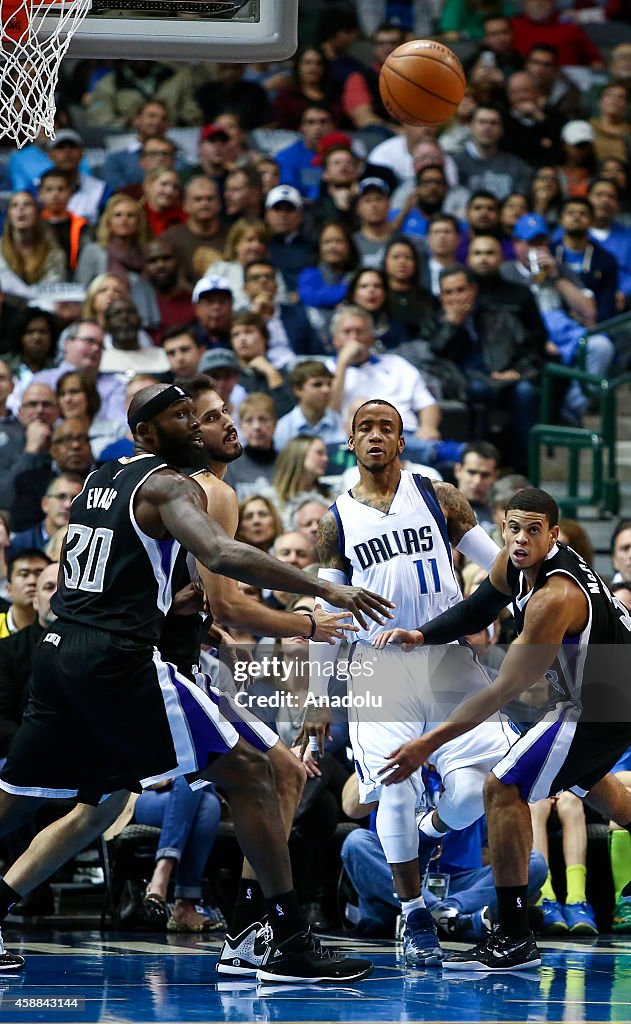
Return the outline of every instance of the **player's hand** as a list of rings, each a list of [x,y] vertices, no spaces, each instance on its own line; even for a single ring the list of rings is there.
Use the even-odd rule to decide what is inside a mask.
[[[329,706],[322,707],[308,707],[305,716],[302,729],[296,741],[296,746],[300,748],[300,755],[304,760],[305,752],[310,745],[310,741],[313,736],[317,741],[318,753],[321,757],[324,753],[324,744],[326,740],[332,740],[331,726],[332,718]]]
[[[324,611],[319,605],[315,605],[313,614],[317,625],[316,631],[312,639],[319,642],[325,642],[330,644],[334,644],[336,640],[345,640],[347,632],[357,632],[359,627],[349,622],[349,615],[343,612],[329,613]]]
[[[395,629],[386,630],[378,634],[372,643],[375,648],[382,649],[389,645],[400,645],[404,651],[408,651],[424,644],[424,634],[419,630],[409,630],[401,628],[393,628]]]
[[[360,587],[341,585],[319,581],[321,585],[320,595],[325,601],[338,608],[345,608],[355,616],[362,628],[367,628],[364,613],[382,626],[385,618],[393,618],[390,610],[396,607],[393,603],[377,594]]]
[[[197,580],[190,583],[185,587],[176,593],[173,599],[170,610],[175,614],[184,616],[194,614],[205,610],[206,602],[205,593],[201,581]]]
[[[378,773],[379,777],[388,776],[382,779],[383,784],[387,786],[401,782],[408,778],[422,765],[429,759],[434,749],[425,736],[405,743],[390,754],[388,762]]]

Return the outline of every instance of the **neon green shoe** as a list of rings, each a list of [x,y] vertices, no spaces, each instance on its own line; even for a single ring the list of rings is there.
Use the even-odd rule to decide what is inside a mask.
[[[615,905],[613,914],[612,931],[616,933],[622,933],[631,934],[631,899],[627,898],[619,897]]]

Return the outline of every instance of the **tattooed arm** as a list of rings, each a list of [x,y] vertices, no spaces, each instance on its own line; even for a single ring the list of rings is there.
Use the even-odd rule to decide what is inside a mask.
[[[320,521],[316,543],[320,564],[322,568],[341,570],[346,576],[346,568],[343,556],[339,546],[339,538],[336,520],[332,512],[327,511]]]
[[[475,515],[469,503],[458,489],[451,484],[443,482],[434,482],[434,490],[440,506],[447,521],[449,539],[454,547],[458,545],[467,532],[477,525]]]
[[[446,519],[449,538],[453,546],[467,558],[488,572],[494,564],[500,549],[477,522],[471,507],[460,491],[452,485],[442,482],[435,485],[435,492]]]

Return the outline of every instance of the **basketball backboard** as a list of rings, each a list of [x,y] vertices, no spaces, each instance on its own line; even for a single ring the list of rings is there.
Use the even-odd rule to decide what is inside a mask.
[[[67,54],[72,57],[132,59],[175,61],[180,60],[242,62],[268,61],[286,59],[294,53],[297,45],[298,0],[92,0],[91,10],[74,34]]]

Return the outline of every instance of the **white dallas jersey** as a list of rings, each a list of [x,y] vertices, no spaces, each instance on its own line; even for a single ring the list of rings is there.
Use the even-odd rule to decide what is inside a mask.
[[[369,619],[367,629],[360,628],[353,638],[369,644],[383,628],[418,628],[461,600],[461,591],[454,572],[446,520],[437,500],[432,484],[428,479],[404,470],[388,514],[354,499],[350,491],[341,495],[331,507],[338,526],[339,547],[347,566],[348,581],[357,586],[362,586],[392,601],[396,606],[393,619],[381,625]]]

